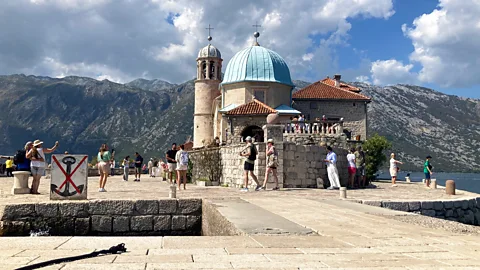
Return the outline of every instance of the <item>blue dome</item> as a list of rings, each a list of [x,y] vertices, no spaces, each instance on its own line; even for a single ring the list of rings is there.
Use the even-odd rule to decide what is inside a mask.
[[[289,68],[283,58],[275,52],[260,46],[251,46],[235,54],[229,62],[227,66],[222,84],[227,84],[246,81],[274,82],[291,86],[294,86],[290,76]]]

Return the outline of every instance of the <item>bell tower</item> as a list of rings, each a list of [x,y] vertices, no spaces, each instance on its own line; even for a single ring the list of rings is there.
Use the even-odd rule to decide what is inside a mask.
[[[194,115],[194,124],[193,133],[194,131],[193,148],[199,148],[214,140],[214,113],[213,100],[220,95],[219,85],[220,85],[222,78],[222,60],[220,51],[212,45],[210,43],[199,51],[197,59],[197,78],[195,81],[195,92]],[[208,28],[209,32],[208,41],[211,42],[210,30],[214,29],[209,26]]]

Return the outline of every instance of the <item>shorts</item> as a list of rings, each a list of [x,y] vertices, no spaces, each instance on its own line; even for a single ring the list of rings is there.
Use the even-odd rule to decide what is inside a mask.
[[[103,161],[102,161],[97,164],[97,165],[99,172],[100,176],[102,174],[108,174],[112,171],[110,171],[110,167],[109,164]]]
[[[139,174],[143,173],[142,172],[142,168],[140,167],[135,167],[135,172]]]
[[[169,172],[174,172],[172,171],[176,170],[177,164],[175,163],[167,163],[168,171]]]
[[[254,165],[253,163],[245,162],[244,163],[244,170],[247,171],[254,171]]]
[[[364,166],[361,166],[357,167],[356,171],[356,175],[359,176],[365,176],[365,168]]]
[[[425,173],[425,179],[431,179],[431,177],[430,173]]]
[[[174,164],[177,165],[176,168],[177,171],[184,171],[188,170],[188,165]]]
[[[31,167],[31,171],[32,175],[35,175],[33,176],[38,175],[43,176],[45,171],[45,168],[43,167]]]
[[[356,168],[354,167],[348,167],[348,173],[349,175],[356,174]]]
[[[397,176],[397,172],[398,172],[397,168],[393,168],[395,169],[390,169],[390,173],[391,177],[396,177]]]

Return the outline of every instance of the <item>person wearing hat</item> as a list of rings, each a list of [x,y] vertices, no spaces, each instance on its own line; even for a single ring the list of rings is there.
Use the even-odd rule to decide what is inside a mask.
[[[244,150],[240,152],[240,156],[242,156],[246,158],[244,162],[244,187],[241,191],[248,192],[248,177],[249,173],[250,175],[255,182],[256,182],[257,186],[255,189],[257,191],[261,188],[260,183],[259,183],[257,178],[253,171],[254,171],[254,165],[256,158],[258,152],[255,146],[252,142],[252,137],[248,136],[247,136],[245,140],[247,145],[245,149]]]
[[[428,155],[424,164],[424,166],[425,182],[427,187],[430,187],[431,175],[433,174],[432,169],[432,165],[431,167],[430,161],[432,157],[429,155]]]
[[[327,167],[328,178],[330,182],[330,187],[326,188],[330,190],[336,188],[340,188],[340,182],[338,172],[336,165],[337,161],[337,156],[335,152],[333,152],[333,150],[331,146],[327,146],[327,152],[328,152],[325,160],[323,161],[326,163]]]
[[[279,190],[278,179],[277,175],[278,159],[278,152],[277,152],[275,147],[274,146],[274,140],[272,139],[268,139],[267,142],[266,152],[267,164],[264,181],[262,187],[258,190],[266,189],[266,186],[269,174],[272,172],[275,183],[275,188],[274,186],[273,190]]]
[[[45,169],[45,154],[50,154],[58,148],[59,143],[57,140],[52,148],[43,148],[43,141],[36,140],[33,142],[33,146],[27,153],[26,157],[31,160],[31,171],[33,178],[31,189],[31,194],[40,194],[38,191],[39,186],[41,177],[44,175]]]

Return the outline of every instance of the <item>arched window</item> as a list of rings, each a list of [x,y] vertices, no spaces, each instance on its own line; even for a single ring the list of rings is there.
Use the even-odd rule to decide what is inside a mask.
[[[206,79],[206,63],[204,60],[201,65],[201,79]]]
[[[212,61],[210,61],[210,69],[209,78],[212,79],[216,79],[215,76],[215,63]]]

